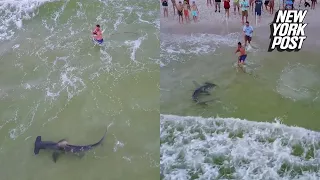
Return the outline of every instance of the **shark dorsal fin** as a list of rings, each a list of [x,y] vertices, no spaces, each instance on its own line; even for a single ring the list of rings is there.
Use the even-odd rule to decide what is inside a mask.
[[[193,84],[198,88],[202,85],[199,84],[195,81],[193,81]]]

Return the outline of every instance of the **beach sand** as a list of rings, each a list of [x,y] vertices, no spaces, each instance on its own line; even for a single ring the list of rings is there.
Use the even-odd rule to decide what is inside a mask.
[[[223,2],[221,2],[221,12],[219,13],[214,12],[215,8],[214,5],[208,7],[205,1],[196,1],[199,11],[198,22],[194,23],[190,14],[190,21],[192,22],[186,23],[184,18],[184,24],[179,24],[178,19],[178,15],[173,16],[173,10],[171,1],[169,1],[169,17],[165,18],[163,16],[163,11],[161,8],[161,19],[160,21],[161,25],[160,32],[166,34],[198,34],[196,33],[205,34],[210,34],[225,35],[236,32],[241,32],[242,30],[241,15],[238,14],[238,11],[235,16],[233,9],[233,5],[231,2],[230,15],[228,20],[225,15],[225,11],[223,7]],[[260,43],[261,47],[266,47],[269,45],[270,29],[269,25],[274,20],[274,14],[271,14],[264,9],[263,9],[261,21],[262,22],[258,23],[252,11],[249,10],[248,20],[250,24],[254,29],[253,42]],[[317,8],[318,5],[316,5],[316,10],[312,10],[307,8],[308,12],[305,21],[308,25],[307,24],[306,31],[307,39],[304,43],[304,48],[312,49],[317,50],[320,46],[320,36],[318,36],[318,31],[320,28],[318,17],[320,17],[320,12]],[[279,9],[279,3],[275,3],[275,11]],[[295,7],[299,7],[299,3],[295,3]]]

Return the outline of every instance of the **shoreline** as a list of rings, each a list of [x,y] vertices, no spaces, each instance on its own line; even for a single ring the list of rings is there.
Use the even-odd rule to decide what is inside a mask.
[[[199,22],[193,22],[191,15],[190,18],[191,22],[186,24],[184,18],[184,24],[179,24],[177,14],[173,17],[173,11],[171,1],[169,1],[169,9],[168,7],[169,14],[169,18],[164,18],[162,9],[161,8],[160,27],[160,34],[178,34],[182,35],[201,34],[208,34],[227,35],[231,33],[241,33],[243,26],[241,22],[241,15],[234,15],[232,3],[230,10],[230,17],[227,22],[222,3],[221,7],[221,13],[214,13],[214,6],[208,8],[205,1],[196,1],[199,11]],[[270,40],[270,29],[269,24],[274,20],[274,14],[270,15],[264,8],[262,15],[261,22],[257,24],[254,16],[250,9],[249,12],[248,20],[254,29],[254,33],[253,40],[263,44],[260,46],[268,48]],[[305,20],[308,24],[305,30],[306,32],[307,38],[303,44],[303,50],[307,50],[317,51],[320,47],[320,36],[318,36],[318,30],[320,30],[320,25],[318,22],[318,17],[320,17],[320,11],[317,11],[317,6],[315,10],[309,10]]]

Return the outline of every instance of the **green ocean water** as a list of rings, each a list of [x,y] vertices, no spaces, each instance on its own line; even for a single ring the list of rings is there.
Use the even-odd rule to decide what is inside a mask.
[[[158,14],[159,4],[151,1],[72,1],[0,1],[1,12],[0,37],[1,44],[0,59],[0,102],[0,160],[2,164],[0,169],[1,179],[5,180],[70,179],[152,179],[159,177],[159,66],[156,62],[159,58],[158,21]],[[33,147],[36,136],[42,136],[42,140],[55,141],[66,138],[71,144],[92,144],[100,139],[109,124],[107,136],[103,144],[87,154],[81,159],[75,156],[63,155],[55,164],[52,160],[51,152],[41,151],[38,156],[33,155]],[[100,24],[104,32],[105,43],[101,46],[94,46],[91,39],[90,34],[96,24]]]
[[[320,148],[319,136],[320,124],[318,120],[320,105],[319,96],[320,86],[319,81],[320,73],[319,52],[305,49],[296,53],[274,52],[267,52],[268,44],[258,37],[254,37],[253,45],[257,48],[248,50],[247,64],[244,72],[236,68],[237,56],[234,54],[237,42],[242,40],[242,33],[231,33],[226,35],[210,34],[173,34],[161,32],[161,42],[160,99],[160,170],[161,178],[165,180],[178,179],[251,179],[303,180],[305,179],[316,180],[320,178],[319,159]],[[200,102],[210,101],[206,104],[196,104],[191,97],[197,87],[193,81],[201,85],[207,82],[213,83],[218,86],[210,91],[210,95],[200,95]]]
[[[172,61],[167,65],[161,68],[161,114],[173,114],[187,116],[192,116],[213,117],[217,116],[224,117],[233,117],[257,121],[274,121],[276,118],[283,121],[283,123],[315,130],[319,130],[319,122],[316,120],[319,116],[320,102],[318,98],[320,89],[320,84],[318,83],[320,66],[318,59],[319,55],[317,52],[304,50],[294,53],[277,52],[269,53],[262,49],[248,52],[248,64],[247,69],[248,73],[244,73],[239,69],[234,66],[237,57],[234,53],[235,47],[225,45],[232,41],[237,41],[237,39],[229,40],[225,37],[226,41],[217,46],[211,44],[212,49],[206,47],[208,42],[202,41],[196,41],[198,49],[200,53],[196,54],[195,48],[191,45],[184,44],[178,40],[181,50],[189,53],[178,55],[172,52],[171,56],[180,60]],[[193,91],[196,87],[192,81],[196,81],[199,85],[205,82],[215,83],[218,87],[212,91],[210,96],[202,96],[202,101],[211,100],[215,100],[205,105],[200,105],[193,102],[191,98]],[[186,42],[192,42],[192,39],[204,39],[205,37],[195,35]],[[214,49],[214,52],[209,52],[201,54],[201,47],[203,51]],[[162,51],[162,56],[166,56],[166,52]],[[171,48],[176,46],[165,46]]]

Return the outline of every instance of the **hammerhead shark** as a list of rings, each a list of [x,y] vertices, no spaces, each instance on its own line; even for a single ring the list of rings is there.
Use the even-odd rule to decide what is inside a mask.
[[[93,144],[87,145],[72,145],[68,143],[65,139],[63,139],[57,142],[49,141],[42,141],[42,140],[41,136],[37,136],[37,137],[34,144],[34,154],[37,155],[41,149],[53,150],[52,157],[54,162],[56,162],[61,154],[64,153],[70,153],[81,156],[79,157],[82,157],[84,152],[88,151],[101,144],[106,136],[107,130],[106,130],[102,138],[97,142]]]
[[[214,83],[205,82],[204,85],[199,85],[197,82],[193,81],[194,85],[197,87],[194,91],[192,95],[192,99],[197,103],[205,104],[205,103],[210,101],[200,102],[199,101],[199,96],[202,94],[210,95],[209,90],[212,89],[218,85],[212,84]],[[209,100],[212,101],[214,100]]]

